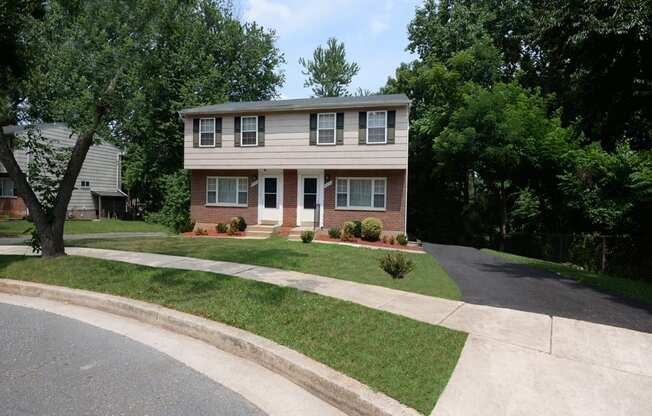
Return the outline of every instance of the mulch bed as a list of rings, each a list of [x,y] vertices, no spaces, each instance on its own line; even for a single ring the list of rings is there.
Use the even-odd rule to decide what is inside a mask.
[[[205,234],[198,235],[193,232],[194,231],[182,233],[183,236],[188,237],[216,237],[220,238],[239,237],[243,237],[247,235],[246,232],[239,232],[233,235],[226,233],[219,233],[214,229],[208,229]]]
[[[352,241],[343,241],[339,239],[333,238],[326,234],[321,234],[316,236],[316,239],[320,241],[326,241],[336,243],[350,243],[368,246],[388,248],[397,250],[401,250],[422,252],[424,251],[421,247],[408,244],[407,246],[403,246],[397,243],[394,244],[384,243],[381,241],[372,242],[360,239],[356,239]]]

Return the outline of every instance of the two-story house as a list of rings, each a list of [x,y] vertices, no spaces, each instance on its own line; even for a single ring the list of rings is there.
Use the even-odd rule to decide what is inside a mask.
[[[124,214],[126,210],[127,195],[121,191],[121,150],[109,143],[100,143],[92,146],[89,150],[83,164],[70,200],[67,213],[69,218],[92,219],[102,217],[118,217]],[[19,218],[29,214],[23,200],[17,196],[13,182],[6,172],[5,168],[0,163],[0,215]],[[37,126],[43,138],[55,146],[63,148],[71,148],[76,144],[77,137],[64,123],[46,123]],[[31,156],[27,149],[16,149],[13,154],[22,170],[27,174]],[[4,133],[19,137],[28,134],[27,130],[21,126],[4,127]]]
[[[232,216],[242,216],[250,224],[275,224],[293,227],[297,226],[336,227],[348,220],[361,219],[372,216],[379,218],[387,231],[404,232],[406,227],[409,99],[403,94],[354,97],[334,97],[251,102],[235,102],[185,109],[180,112],[184,122],[184,166],[192,175],[191,219],[199,224],[212,225],[221,222],[227,223]]]

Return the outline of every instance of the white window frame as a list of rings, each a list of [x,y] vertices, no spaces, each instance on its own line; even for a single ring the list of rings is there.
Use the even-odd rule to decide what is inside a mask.
[[[80,180],[80,190],[90,190],[90,181],[88,180]],[[88,186],[84,186],[83,183],[86,182],[88,183]]]
[[[376,111],[367,111],[366,134],[366,144],[368,145],[387,144],[387,111],[385,110],[380,110]],[[369,142],[369,115],[373,113],[375,114],[380,113],[385,113],[384,140],[383,142]]]
[[[326,146],[331,145],[336,145],[337,139],[336,135],[337,133],[337,114],[335,113],[318,113],[317,118],[317,145],[322,145]],[[333,131],[333,142],[329,143],[324,143],[320,142],[320,130],[332,130],[330,129],[320,129],[319,125],[319,120],[322,115],[332,115],[334,120],[332,131]]]
[[[14,184],[12,179],[8,177],[2,177],[1,179],[0,177],[1,187],[0,198],[16,198],[15,191],[15,184]],[[13,192],[11,194],[5,195],[5,183],[7,182],[11,182],[12,184],[12,190]]]
[[[249,185],[247,177],[231,176],[207,176],[205,182],[205,206],[230,207],[248,207],[249,197]],[[236,179],[236,203],[221,203],[218,201],[219,193],[219,179]],[[215,179],[215,203],[209,203],[208,198],[209,186],[208,188],[209,179]],[[247,200],[244,204],[239,202],[240,185],[240,181],[244,181],[246,185],[247,193]]]
[[[199,127],[199,147],[215,147],[216,139],[216,131],[215,133],[216,127],[216,122],[215,118],[200,118]],[[208,145],[203,145],[202,142],[202,121],[204,120],[211,120],[213,126],[212,130],[213,138],[212,144]]]
[[[240,121],[240,143],[241,147],[254,147],[258,146],[258,117],[257,115],[255,116],[241,116]],[[243,128],[244,124],[244,119],[246,118],[255,118],[255,134],[256,140],[254,144],[244,144],[243,141],[243,136],[245,132]],[[249,132],[251,131],[246,131]]]
[[[335,177],[335,210],[348,210],[371,211],[386,211],[387,205],[387,177]],[[359,206],[351,206],[350,201],[350,181],[353,180],[371,180],[371,198],[369,207]],[[374,207],[375,187],[375,181],[383,181],[384,185],[384,203],[382,208]],[[340,180],[347,180],[347,206],[339,206],[337,195],[338,193],[337,186]]]

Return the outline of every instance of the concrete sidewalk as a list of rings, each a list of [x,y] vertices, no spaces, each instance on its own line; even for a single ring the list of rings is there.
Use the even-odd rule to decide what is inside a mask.
[[[652,403],[645,395],[652,390],[652,334],[535,313],[478,305],[432,297],[326,277],[251,265],[157,254],[70,247],[67,254],[132,263],[148,266],[212,272],[294,288],[353,302],[428,323],[468,332],[470,336],[453,376],[433,413],[437,415],[536,414],[590,415],[652,415]],[[0,254],[29,255],[31,250],[21,246],[0,246]]]
[[[83,240],[88,239],[107,239],[119,238],[165,237],[167,234],[163,232],[110,232],[106,233],[71,234],[64,235],[64,240],[67,241]],[[0,245],[15,245],[27,242],[32,236],[18,236],[16,237],[0,237]]]

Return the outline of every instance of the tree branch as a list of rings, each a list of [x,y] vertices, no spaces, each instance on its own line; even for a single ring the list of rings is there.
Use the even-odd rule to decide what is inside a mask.
[[[35,222],[43,223],[47,222],[41,203],[28,182],[27,177],[18,164],[15,158],[11,143],[11,135],[7,135],[0,129],[0,161],[4,166],[13,181],[19,195],[23,200],[28,208],[32,217]]]

